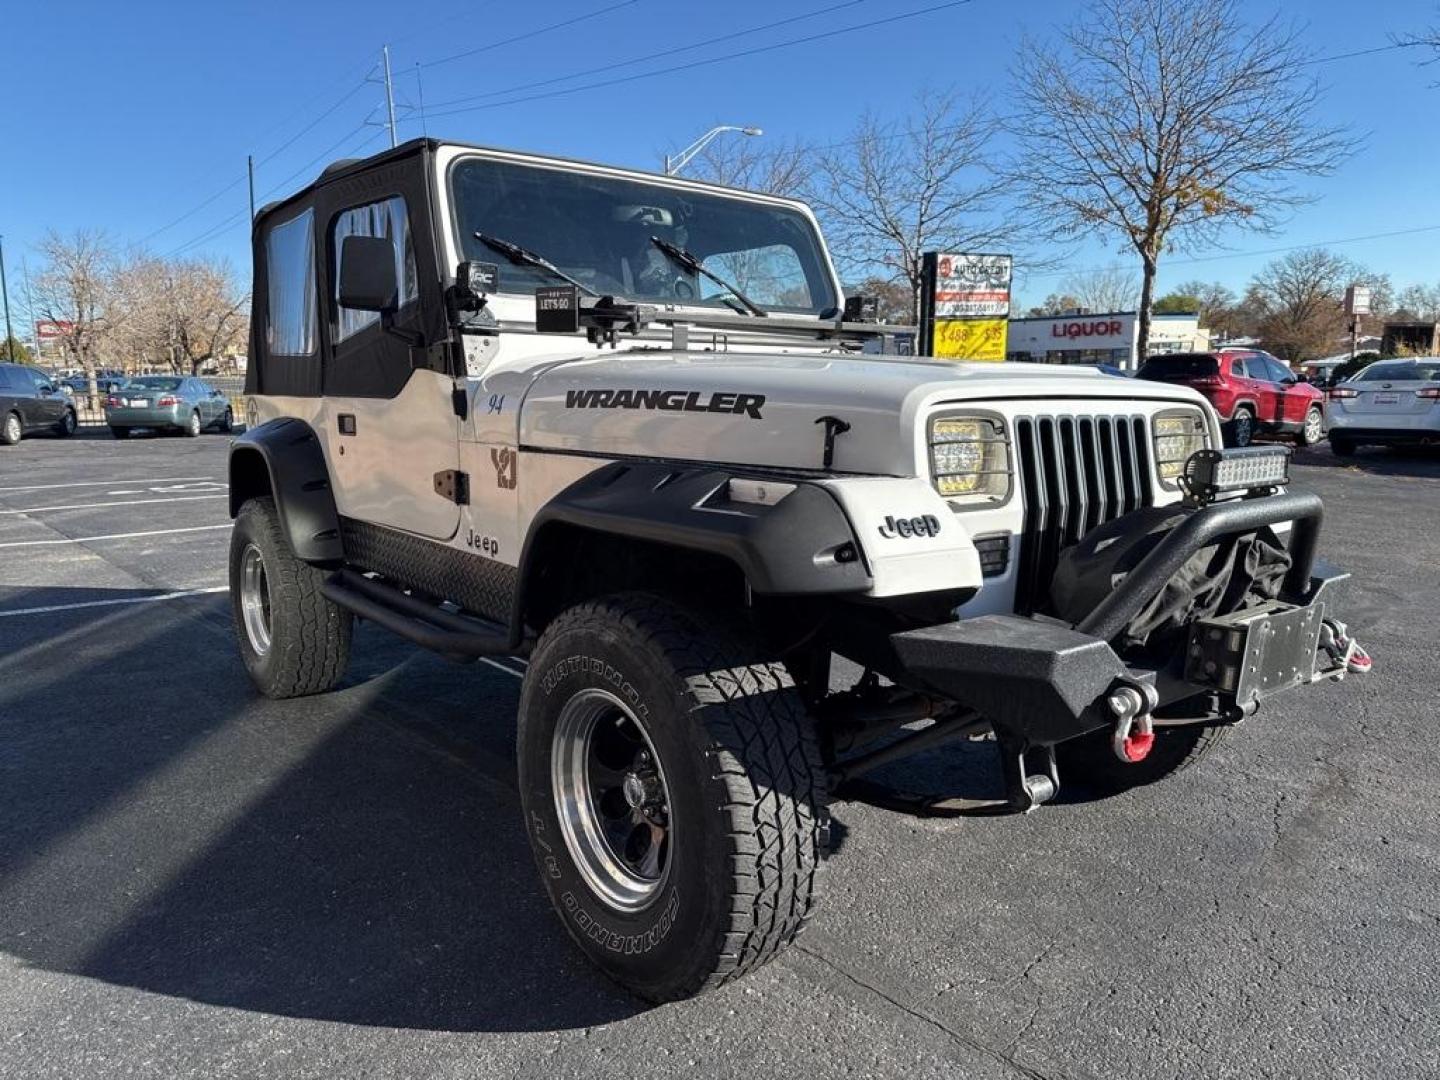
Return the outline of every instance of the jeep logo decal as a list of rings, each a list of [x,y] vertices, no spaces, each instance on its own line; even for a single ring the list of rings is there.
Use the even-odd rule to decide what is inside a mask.
[[[566,407],[584,409],[639,409],[669,411],[743,414],[755,419],[762,419],[761,408],[766,400],[766,395],[717,392],[704,395],[700,392],[676,390],[636,390],[589,389],[566,391]]]
[[[939,519],[932,515],[926,515],[907,518],[888,516],[878,530],[883,538],[908,538],[928,536],[937,537],[942,528]]]

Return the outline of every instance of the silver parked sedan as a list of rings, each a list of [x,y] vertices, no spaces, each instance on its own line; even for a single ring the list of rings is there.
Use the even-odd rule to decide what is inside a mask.
[[[1416,359],[1379,361],[1369,365],[1352,378],[1331,389],[1328,413],[1330,443],[1334,453],[1346,457],[1363,445],[1440,445],[1440,357],[1425,357]]]
[[[233,425],[233,409],[224,393],[193,377],[163,376],[143,376],[130,379],[107,395],[105,410],[106,421],[115,438],[126,438],[134,427],[183,432],[192,437],[209,428],[228,433]]]

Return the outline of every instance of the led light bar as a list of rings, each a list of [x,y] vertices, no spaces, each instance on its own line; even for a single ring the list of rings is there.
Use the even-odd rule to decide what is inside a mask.
[[[1291,452],[1287,447],[1269,446],[1218,451],[1209,449],[1198,450],[1188,458],[1179,480],[1180,485],[1190,499],[1202,505],[1210,503],[1221,493],[1271,489],[1288,484]]]

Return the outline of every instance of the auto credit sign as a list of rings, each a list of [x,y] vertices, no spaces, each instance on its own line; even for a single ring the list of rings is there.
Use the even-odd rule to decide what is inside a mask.
[[[937,258],[934,291],[936,318],[942,320],[966,318],[1001,318],[1009,316],[1012,267],[1012,256],[993,254],[939,254]]]
[[[1000,361],[1005,359],[1013,258],[1006,254],[929,252],[923,256],[922,277],[921,342],[926,355],[944,359]]]

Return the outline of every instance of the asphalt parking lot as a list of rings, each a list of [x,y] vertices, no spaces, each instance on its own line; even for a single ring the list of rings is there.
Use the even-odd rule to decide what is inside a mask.
[[[1440,1075],[1440,780],[1435,613],[1440,602],[1440,457],[1370,451],[1343,463],[1323,449],[1302,453],[1295,481],[1327,498],[1325,555],[1354,571],[1336,602],[1377,662],[1372,676],[1279,699],[1197,769],[1156,787],[1097,802],[1077,793],[1030,816],[925,821],[851,802],[833,808],[845,838],[825,867],[822,905],[800,945],[758,975],[701,1000],[651,1009],[617,991],[582,962],[546,906],[521,829],[511,761],[519,662],[456,667],[365,626],[346,685],[326,697],[274,704],[253,695],[233,649],[226,596],[225,437],[112,439],[88,434],[0,449],[0,1074],[7,1078],[568,1076],[1241,1077],[1415,1077]],[[982,747],[960,747],[897,767],[895,781],[945,792],[993,783]]]

